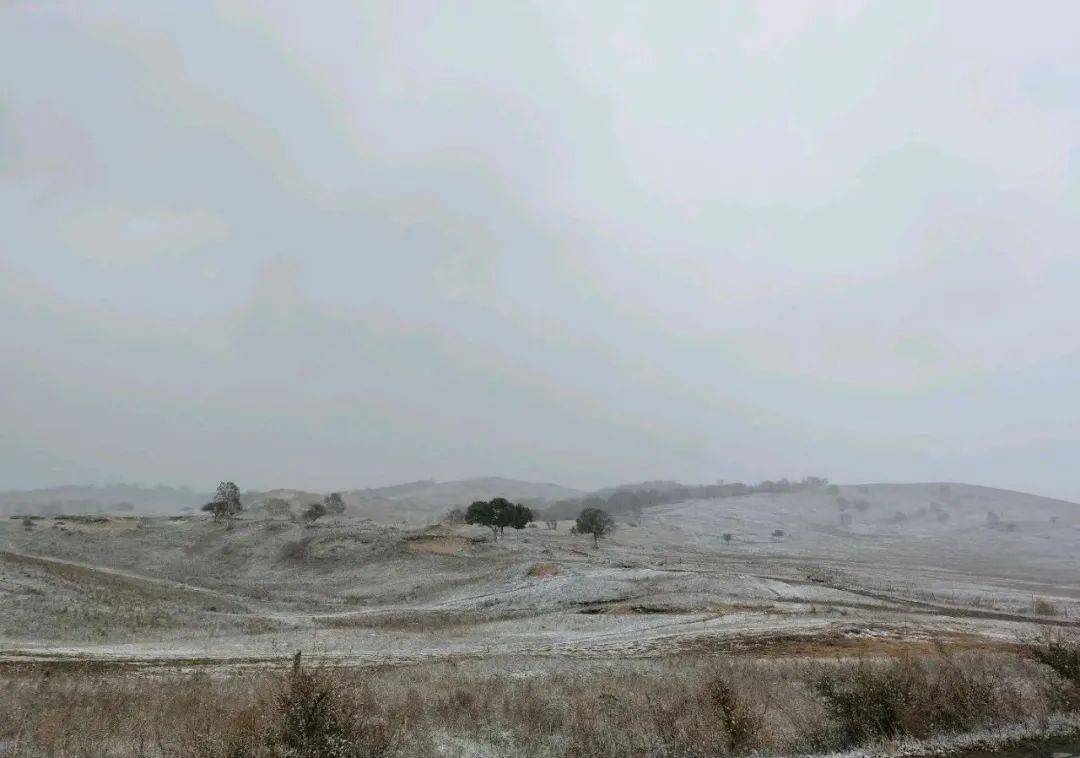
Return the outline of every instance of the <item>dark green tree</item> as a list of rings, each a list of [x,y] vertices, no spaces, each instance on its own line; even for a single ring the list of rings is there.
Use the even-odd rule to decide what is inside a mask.
[[[483,525],[491,529],[495,539],[509,526],[516,529],[522,529],[533,520],[532,510],[525,506],[512,503],[504,498],[498,497],[488,501],[474,501],[465,512],[465,523]]]
[[[594,547],[599,547],[599,538],[607,535],[615,530],[615,522],[612,516],[605,510],[598,508],[585,508],[581,512],[576,521],[577,532],[583,534],[591,534],[594,539]]]
[[[500,534],[503,534],[506,526],[511,526],[514,520],[514,504],[505,498],[497,497],[490,500],[493,518]]]
[[[493,534],[493,538],[497,539],[498,532],[498,528],[491,502],[487,501],[475,501],[468,506],[465,515],[465,523],[486,526],[492,529]]]
[[[529,523],[533,521],[533,514],[530,508],[521,504],[516,504],[512,506],[510,527],[519,530],[525,528]]]

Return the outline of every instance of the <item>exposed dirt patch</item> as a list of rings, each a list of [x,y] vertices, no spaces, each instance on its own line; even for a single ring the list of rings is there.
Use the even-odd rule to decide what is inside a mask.
[[[775,608],[771,605],[739,604],[729,604],[702,606],[693,606],[669,605],[658,603],[650,603],[618,601],[608,603],[588,604],[577,612],[587,615],[667,614],[674,615],[701,614],[708,614],[719,616],[731,613],[754,612],[772,614],[785,614],[789,612]]]
[[[699,613],[700,611],[671,606],[644,604],[616,604],[610,605],[591,606],[583,609],[579,612],[588,615],[610,614],[615,615],[640,614],[676,614]]]
[[[51,527],[59,531],[82,535],[103,535],[122,534],[139,530],[142,526],[141,519],[125,517],[111,518],[102,516],[82,515],[74,515],[72,516],[60,516],[54,517]]]
[[[421,535],[407,538],[406,543],[409,550],[416,552],[444,555],[459,555],[467,552],[472,544],[470,540],[457,536],[433,535]]]
[[[527,572],[527,575],[534,578],[548,578],[556,576],[560,574],[561,570],[558,565],[551,563],[536,563],[531,566]]]
[[[480,624],[515,618],[526,614],[503,613],[499,614],[488,614],[466,611],[419,611],[415,612],[384,612],[325,617],[315,617],[315,620],[329,628],[342,629],[351,628],[419,632],[433,632],[474,626]]]

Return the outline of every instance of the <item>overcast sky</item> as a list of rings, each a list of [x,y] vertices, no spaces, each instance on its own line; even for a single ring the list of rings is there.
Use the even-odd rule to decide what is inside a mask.
[[[414,479],[499,475],[589,487],[662,476],[697,482],[820,474],[839,482],[948,480],[1009,487],[1080,500],[1080,4],[1072,2],[535,2],[113,2],[0,0],[0,489],[121,480],[211,486],[224,477],[247,487],[345,488]]]

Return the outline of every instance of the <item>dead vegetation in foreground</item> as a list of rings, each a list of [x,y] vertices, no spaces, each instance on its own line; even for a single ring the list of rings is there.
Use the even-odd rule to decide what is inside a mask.
[[[620,756],[704,756],[825,752],[901,738],[925,738],[1049,719],[1080,710],[1080,642],[1058,634],[1011,653],[964,652],[853,661],[766,660],[743,657],[591,664],[537,660],[535,668],[504,668],[482,662],[362,670],[311,668],[297,661],[291,670],[231,674],[107,673],[37,665],[6,670],[0,707],[0,743],[9,755],[180,756],[228,757],[497,755],[609,757]]]

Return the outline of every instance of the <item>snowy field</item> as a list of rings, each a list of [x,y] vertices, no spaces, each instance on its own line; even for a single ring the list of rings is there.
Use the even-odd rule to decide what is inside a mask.
[[[258,664],[285,659],[295,650],[346,664],[502,656],[657,657],[740,650],[782,655],[870,651],[940,642],[974,647],[1012,644],[1042,623],[1066,627],[1080,625],[1080,506],[1030,495],[955,485],[878,485],[699,501],[651,508],[593,548],[589,538],[569,534],[570,522],[513,531],[493,543],[486,528],[393,524],[357,513],[311,526],[262,518],[252,510],[231,531],[200,516],[82,520],[42,518],[27,529],[20,520],[4,519],[1,533],[0,649],[7,660],[48,657],[237,664]]]

